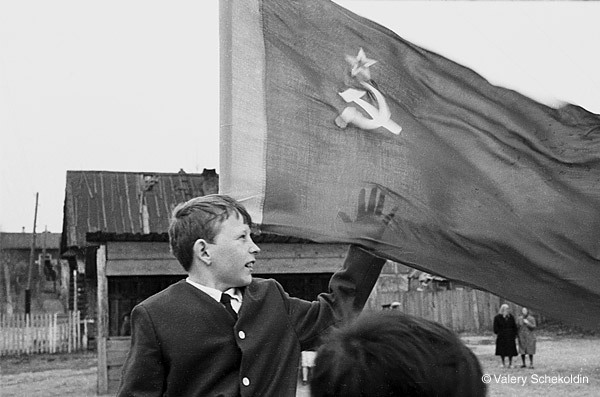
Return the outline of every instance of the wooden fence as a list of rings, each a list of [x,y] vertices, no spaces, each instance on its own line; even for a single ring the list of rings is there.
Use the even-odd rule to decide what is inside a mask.
[[[24,314],[0,315],[0,356],[25,354],[71,352],[87,349],[87,322],[80,319],[80,312],[76,311],[65,314]]]
[[[412,291],[400,293],[397,300],[401,303],[401,309],[404,313],[420,317],[437,322],[457,332],[472,331],[492,331],[494,317],[497,313],[501,304],[506,303],[511,307],[512,312],[515,317],[520,314],[522,306],[517,305],[487,292],[467,288],[463,289],[434,291]]]

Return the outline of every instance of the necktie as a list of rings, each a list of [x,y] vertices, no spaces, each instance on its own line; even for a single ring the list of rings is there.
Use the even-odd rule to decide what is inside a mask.
[[[224,293],[223,292],[220,301],[224,306],[228,313],[229,313],[236,321],[238,317],[237,314],[233,308],[232,309],[231,300],[232,299],[228,294]]]

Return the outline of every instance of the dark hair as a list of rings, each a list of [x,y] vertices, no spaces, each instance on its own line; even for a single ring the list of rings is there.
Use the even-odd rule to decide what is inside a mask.
[[[193,257],[193,246],[198,239],[203,239],[212,244],[220,229],[221,224],[232,215],[241,216],[245,224],[252,225],[251,217],[244,207],[238,202],[229,196],[213,194],[192,199],[184,203],[179,204],[173,211],[168,231],[171,251],[187,272],[191,268]]]
[[[354,322],[332,332],[318,351],[311,383],[312,397],[431,396],[485,396],[487,386],[481,381],[482,371],[478,359],[453,332],[436,323],[403,314],[397,311],[384,311],[363,314]]]

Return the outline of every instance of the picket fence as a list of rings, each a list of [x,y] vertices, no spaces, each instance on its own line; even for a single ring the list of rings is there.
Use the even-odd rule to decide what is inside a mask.
[[[0,315],[0,356],[12,355],[46,353],[67,353],[87,349],[87,322],[81,320],[79,310],[65,314],[22,314]]]

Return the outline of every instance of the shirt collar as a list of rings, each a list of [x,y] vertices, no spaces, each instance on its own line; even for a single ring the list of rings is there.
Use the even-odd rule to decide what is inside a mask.
[[[234,299],[241,303],[242,301],[242,294],[239,288],[231,288],[223,292],[219,290],[198,283],[192,280],[188,277],[186,278],[186,282],[199,289],[207,294],[215,300],[219,302],[223,293],[227,293],[229,295]]]

